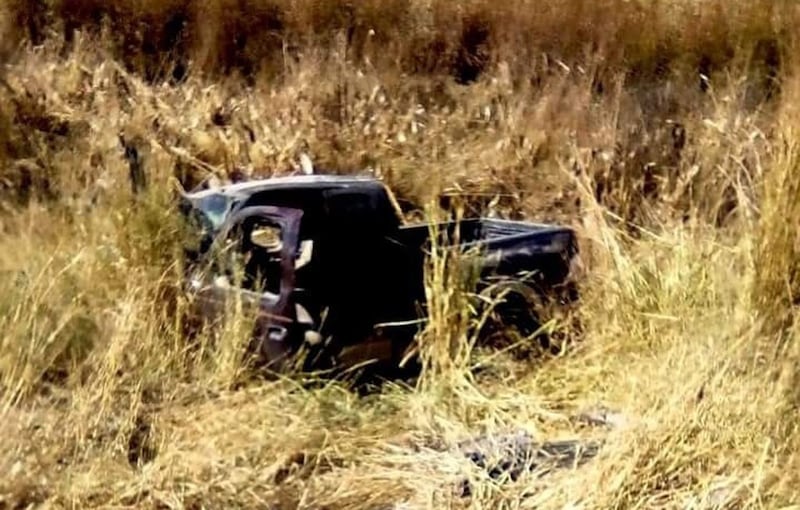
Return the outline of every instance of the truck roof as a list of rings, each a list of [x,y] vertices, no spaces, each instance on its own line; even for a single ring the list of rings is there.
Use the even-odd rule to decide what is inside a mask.
[[[233,210],[248,205],[257,205],[252,199],[264,193],[271,195],[267,203],[279,203],[284,206],[300,208],[311,216],[314,209],[322,205],[321,193],[333,190],[351,191],[378,201],[378,208],[389,205],[394,223],[403,224],[402,213],[389,189],[380,180],[370,176],[355,176],[327,174],[274,177],[258,179],[205,189],[183,194],[182,203],[189,209],[199,210],[210,224],[212,229],[218,228]],[[290,192],[284,196],[284,190]],[[379,213],[377,209],[371,212]]]
[[[327,175],[304,175],[273,177],[248,181],[226,185],[215,188],[210,188],[185,194],[192,199],[201,199],[207,196],[220,194],[233,196],[243,194],[250,194],[261,191],[285,188],[316,188],[345,187],[353,185],[360,185],[371,184],[382,186],[379,180],[369,176]]]

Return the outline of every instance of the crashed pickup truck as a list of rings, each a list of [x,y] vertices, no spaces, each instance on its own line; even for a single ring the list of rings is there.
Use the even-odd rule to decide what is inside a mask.
[[[393,194],[382,182],[374,178],[331,175],[303,175],[249,181],[182,194],[181,209],[196,240],[187,252],[189,275],[186,283],[202,318],[220,317],[233,295],[250,308],[254,322],[250,346],[261,363],[278,372],[286,369],[299,351],[305,352],[305,368],[353,365],[368,362],[397,364],[404,358],[425,318],[425,265],[432,232],[438,232],[439,242],[472,254],[479,273],[478,291],[505,281],[512,291],[497,309],[528,332],[538,327],[535,304],[556,295],[561,299],[575,299],[573,278],[579,251],[573,231],[561,226],[483,218],[466,219],[435,224],[406,224]]]

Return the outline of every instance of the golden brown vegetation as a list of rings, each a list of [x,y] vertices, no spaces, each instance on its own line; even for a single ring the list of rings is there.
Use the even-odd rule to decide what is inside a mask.
[[[779,508],[800,504],[797,417],[798,188],[800,179],[797,131],[800,69],[794,56],[797,8],[789,1],[472,0],[305,1],[171,1],[17,0],[0,6],[0,471],[0,507],[317,508]],[[421,337],[426,369],[417,388],[394,384],[364,398],[341,384],[303,385],[296,380],[267,383],[249,380],[239,357],[246,318],[230,320],[225,334],[186,345],[180,323],[182,299],[169,296],[179,278],[176,223],[169,208],[176,183],[190,187],[210,173],[265,175],[292,171],[300,151],[309,151],[317,167],[338,172],[370,172],[389,183],[413,217],[442,195],[467,194],[473,211],[568,223],[579,230],[588,271],[580,311],[581,335],[562,357],[523,362],[494,352],[466,352],[469,319],[444,258],[432,260],[429,286],[433,320]],[[606,443],[593,463],[539,481],[530,476],[503,487],[481,478],[471,499],[456,498],[450,488],[469,467],[447,448],[471,434],[525,428],[543,439],[601,435]],[[628,423],[609,431],[580,428],[569,417],[595,402],[620,410]],[[133,198],[122,143],[140,156],[150,186],[145,197]]]

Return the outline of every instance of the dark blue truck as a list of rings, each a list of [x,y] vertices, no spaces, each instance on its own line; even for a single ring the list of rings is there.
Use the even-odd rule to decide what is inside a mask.
[[[575,275],[580,255],[573,230],[561,226],[483,218],[428,224],[406,225],[391,191],[378,179],[331,175],[305,175],[249,181],[182,195],[182,210],[197,237],[187,256],[191,270],[188,285],[203,320],[219,316],[233,293],[251,308],[255,322],[250,346],[261,362],[276,371],[285,370],[301,350],[307,354],[305,368],[351,365],[370,361],[396,363],[403,359],[425,317],[425,263],[432,232],[439,232],[439,241],[469,253],[479,275],[478,290],[506,286],[510,292],[497,311],[527,335],[538,327],[537,305],[544,300],[576,300]]]

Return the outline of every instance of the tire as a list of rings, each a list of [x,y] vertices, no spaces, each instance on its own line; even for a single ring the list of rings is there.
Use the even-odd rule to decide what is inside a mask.
[[[548,333],[542,329],[546,322],[543,318],[544,302],[540,295],[531,287],[515,281],[508,281],[488,287],[479,293],[482,304],[479,308],[481,316],[489,312],[489,317],[477,333],[481,342],[493,348],[504,348],[518,342],[519,339],[527,339],[516,349],[521,355],[530,352],[532,347],[534,351],[553,350]],[[490,312],[486,307],[493,307]]]

